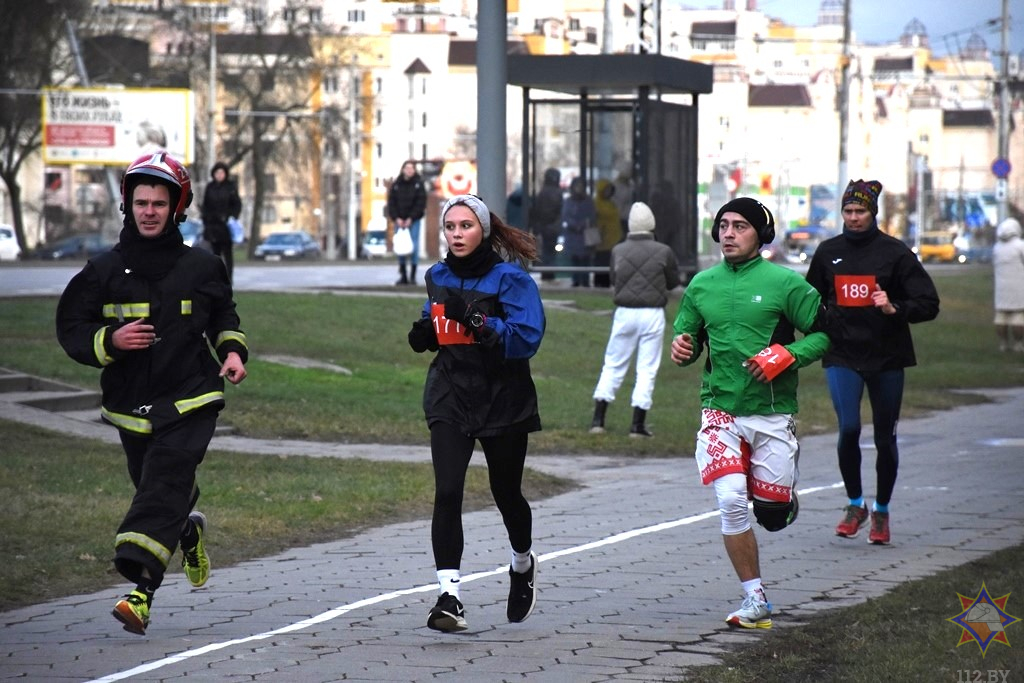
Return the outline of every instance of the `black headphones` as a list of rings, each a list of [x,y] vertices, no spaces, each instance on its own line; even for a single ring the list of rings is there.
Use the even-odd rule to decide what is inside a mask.
[[[711,237],[716,243],[720,241],[720,231],[719,224],[724,213],[731,212],[740,213],[754,226],[761,244],[771,243],[775,237],[775,225],[773,215],[761,202],[749,197],[739,197],[725,204],[716,215],[711,230]],[[754,221],[750,220],[750,213],[756,214],[760,209],[767,221],[764,226],[760,227]]]

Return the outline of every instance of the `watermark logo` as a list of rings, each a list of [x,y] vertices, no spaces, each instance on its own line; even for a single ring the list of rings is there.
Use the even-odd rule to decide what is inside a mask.
[[[963,612],[946,619],[960,626],[962,630],[958,646],[972,641],[977,643],[984,658],[990,643],[999,642],[1009,647],[1010,643],[1005,632],[1006,627],[1021,620],[1006,612],[1006,605],[1011,593],[998,598],[991,597],[984,582],[977,596],[973,598],[957,593]]]

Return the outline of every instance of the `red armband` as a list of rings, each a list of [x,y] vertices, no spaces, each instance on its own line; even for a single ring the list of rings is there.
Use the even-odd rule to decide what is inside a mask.
[[[762,369],[765,376],[768,380],[772,380],[776,377],[783,371],[795,362],[794,356],[783,346],[779,344],[772,344],[747,361],[756,364]]]

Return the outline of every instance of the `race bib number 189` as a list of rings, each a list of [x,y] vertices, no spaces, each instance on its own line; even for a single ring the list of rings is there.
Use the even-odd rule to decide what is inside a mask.
[[[876,289],[876,279],[874,275],[835,275],[836,305],[850,307],[864,307],[873,305],[871,295]]]

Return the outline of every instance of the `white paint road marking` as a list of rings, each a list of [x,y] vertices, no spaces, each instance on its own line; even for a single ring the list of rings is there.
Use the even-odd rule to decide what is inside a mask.
[[[193,650],[189,650],[124,671],[111,674],[87,683],[108,683],[125,679],[233,646],[262,640],[283,634],[299,631],[315,625],[327,622],[355,610],[409,595],[437,590],[436,582],[378,595],[334,608],[304,620],[270,631],[241,638],[210,644]],[[623,532],[592,542],[540,555],[539,562],[580,553],[625,541],[648,534],[662,532],[678,527],[692,524],[719,516],[719,512],[715,510],[667,522]],[[461,582],[466,583],[480,579],[508,573],[508,564],[496,569],[472,574],[462,578]],[[842,481],[833,484],[798,490],[799,495],[804,496],[821,491],[843,487]]]

